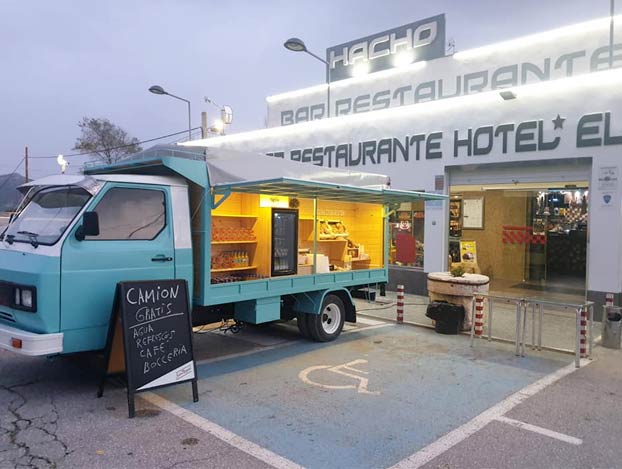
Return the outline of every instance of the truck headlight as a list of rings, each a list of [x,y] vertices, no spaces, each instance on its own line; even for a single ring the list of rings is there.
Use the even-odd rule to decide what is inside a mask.
[[[36,291],[34,287],[15,286],[14,289],[13,307],[22,310],[32,312],[36,311]]]
[[[21,305],[25,308],[32,309],[33,305],[33,291],[29,289],[22,289],[21,292]]]

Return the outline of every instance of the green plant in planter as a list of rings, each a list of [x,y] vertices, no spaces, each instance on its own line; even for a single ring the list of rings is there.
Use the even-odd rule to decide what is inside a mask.
[[[465,270],[463,266],[461,265],[459,265],[452,268],[451,268],[450,272],[453,277],[463,277],[465,273]]]

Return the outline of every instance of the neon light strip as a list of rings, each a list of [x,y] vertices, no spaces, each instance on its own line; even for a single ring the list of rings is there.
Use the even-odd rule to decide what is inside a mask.
[[[568,77],[511,88],[506,88],[474,94],[385,109],[358,114],[352,114],[279,127],[275,127],[182,143],[179,145],[188,146],[211,147],[219,144],[236,142],[260,138],[277,137],[291,135],[302,132],[320,131],[329,129],[333,131],[343,127],[377,121],[387,118],[394,118],[415,113],[419,116],[425,113],[441,112],[475,103],[488,102],[502,105],[503,101],[498,92],[504,90],[511,90],[517,95],[516,99],[506,102],[509,106],[527,97],[535,97],[543,95],[551,96],[565,93],[574,88],[608,85],[618,85],[622,79],[622,68],[589,73],[573,77]]]
[[[317,85],[293,91],[283,93],[276,95],[266,97],[266,102],[270,103],[285,99],[295,98],[310,94],[317,93],[321,92],[326,93],[327,87],[326,83],[325,84]]]
[[[425,68],[427,62],[422,61],[373,73],[350,78],[331,83],[331,89],[335,89],[340,88],[354,84],[366,82],[372,79],[379,79],[408,72],[413,72]],[[265,99],[269,103],[273,103],[282,100],[300,97],[320,92],[325,93],[327,88],[326,84],[314,86],[270,96]]]
[[[571,34],[582,33],[602,28],[609,30],[610,17],[593,20],[526,36],[481,47],[454,53],[452,57],[457,60],[463,60],[487,54],[499,49],[505,50],[519,48],[552,38]],[[348,78],[331,84],[332,89],[374,80],[399,74],[412,72],[423,68],[427,62],[416,62],[408,66],[390,69],[359,77]],[[265,99],[269,103],[274,103],[281,100],[299,97],[326,90],[327,84],[323,84],[270,96]],[[622,15],[618,15],[613,17],[615,22],[622,21]]]
[[[567,26],[544,32],[521,37],[489,45],[460,52],[456,52],[453,56],[456,60],[462,60],[488,54],[497,50],[501,50],[504,52],[510,49],[517,49],[563,36],[592,31],[601,28],[609,28],[611,18],[607,17]],[[622,14],[614,17],[615,22],[622,20]]]

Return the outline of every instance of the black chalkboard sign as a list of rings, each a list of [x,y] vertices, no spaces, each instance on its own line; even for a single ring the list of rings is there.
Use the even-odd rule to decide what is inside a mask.
[[[122,282],[117,284],[106,349],[106,367],[97,396],[103,395],[103,387],[106,375],[124,370],[127,380],[129,416],[134,417],[134,393],[160,387],[192,381],[193,401],[198,402],[197,375],[193,356],[191,322],[189,310],[187,284],[185,280],[155,280]],[[115,351],[121,343],[119,332],[122,338],[124,366],[113,365]]]

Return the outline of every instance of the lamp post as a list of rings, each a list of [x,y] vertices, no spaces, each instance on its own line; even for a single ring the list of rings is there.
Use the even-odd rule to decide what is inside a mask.
[[[60,153],[57,157],[57,163],[60,167],[61,169],[61,173],[64,174],[66,170],[66,167],[70,164],[63,158],[65,157],[61,154]]]
[[[289,50],[295,52],[304,52],[310,55],[321,62],[325,64],[326,72],[327,94],[327,117],[330,117],[330,68],[328,62],[317,55],[308,50],[305,44],[301,39],[293,37],[284,42],[284,47]]]
[[[191,141],[191,131],[192,127],[191,122],[191,104],[189,100],[180,97],[172,94],[164,90],[160,85],[154,85],[149,88],[150,92],[157,95],[167,95],[176,99],[186,102],[188,107],[188,137]]]

